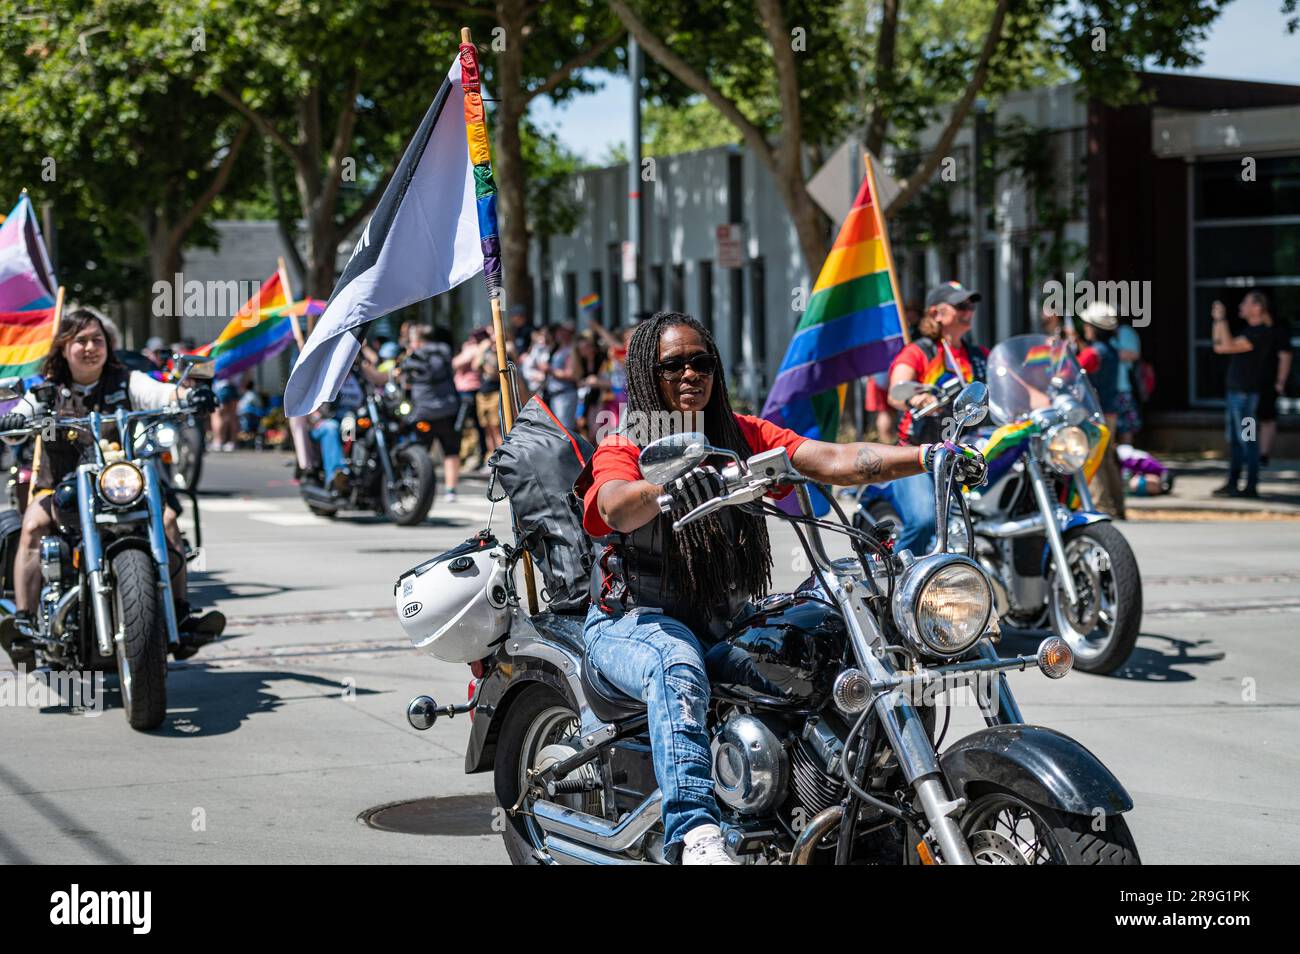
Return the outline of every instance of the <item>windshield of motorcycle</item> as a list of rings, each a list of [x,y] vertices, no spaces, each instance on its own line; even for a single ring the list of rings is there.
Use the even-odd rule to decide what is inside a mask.
[[[1100,417],[1101,411],[1096,394],[1066,341],[1041,335],[1021,335],[1009,339],[994,347],[988,359],[989,412],[994,423],[1002,425],[1027,417],[1033,411],[1072,401],[1082,405],[1090,418]]]

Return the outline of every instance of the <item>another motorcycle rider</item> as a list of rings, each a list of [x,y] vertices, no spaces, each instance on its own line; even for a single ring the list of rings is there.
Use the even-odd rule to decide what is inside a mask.
[[[163,383],[140,371],[128,371],[114,353],[108,332],[98,313],[82,307],[65,314],[40,372],[45,381],[60,387],[53,407],[42,406],[31,392],[9,413],[0,418],[0,431],[24,428],[33,417],[52,412],[59,416],[80,417],[92,411],[108,414],[122,408],[129,410],[161,409],[191,394],[191,403],[200,411],[212,409],[216,404],[210,388],[192,388]],[[31,638],[33,627],[32,611],[39,600],[41,581],[39,549],[41,539],[54,531],[53,492],[66,475],[78,467],[84,448],[81,441],[47,440],[37,433],[32,463],[31,498],[25,511],[14,571],[16,615],[5,623],[15,627],[19,636]],[[186,562],[181,558],[179,571],[174,581],[179,625],[183,635],[195,633],[211,638],[224,630],[224,615],[214,611],[197,618],[186,601]],[[168,491],[163,524],[169,545],[179,553],[184,551],[177,519],[181,510],[174,494]],[[183,645],[176,655],[182,659],[191,654]]]
[[[453,358],[449,333],[442,330],[435,331],[417,324],[411,330],[410,338],[412,353],[399,364],[401,380],[406,384],[412,407],[410,418],[429,423],[429,431],[416,431],[421,443],[428,449],[437,441],[442,449],[446,502],[455,502],[460,473],[460,437],[455,425],[460,406],[460,398],[454,383]]]
[[[971,331],[975,306],[981,295],[950,280],[932,289],[926,297],[926,314],[936,330],[936,337],[922,336],[904,348],[891,364],[889,384],[891,390],[901,382],[912,381],[941,388],[958,378],[962,384],[985,379],[987,350],[973,345],[968,347],[963,338]],[[935,490],[930,473],[920,473],[895,483],[893,496],[901,523],[896,548],[919,555],[930,551],[935,533]],[[904,402],[889,398],[890,404],[902,412],[898,427],[900,444],[919,446],[957,437],[945,433],[946,407],[923,418],[914,417],[913,412],[935,402],[934,394],[921,392]]]
[[[586,659],[602,679],[626,695],[646,702],[655,774],[662,792],[665,846],[682,846],[683,864],[730,864],[719,829],[720,815],[714,795],[706,721],[710,692],[707,671],[721,661],[708,651],[746,600],[763,595],[771,583],[772,553],[763,516],[727,508],[674,533],[671,522],[721,491],[721,477],[712,466],[702,466],[663,487],[643,479],[638,462],[639,447],[625,435],[675,412],[699,422],[712,445],[731,449],[743,457],[785,446],[796,469],[815,480],[842,485],[884,481],[921,473],[932,459],[931,448],[858,443],[838,444],[807,439],[769,422],[732,412],[718,350],[705,326],[685,314],[660,312],[638,326],[627,349],[628,407],[622,430],[601,442],[579,484],[584,503],[584,528],[605,545],[592,578],[593,602],[585,623]],[[961,478],[978,484],[983,478],[983,460],[978,454],[962,463]],[[657,498],[666,492],[673,496],[673,517],[661,514]]]

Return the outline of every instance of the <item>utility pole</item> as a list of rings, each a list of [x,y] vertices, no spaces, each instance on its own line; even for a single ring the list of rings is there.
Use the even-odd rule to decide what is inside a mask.
[[[635,321],[642,309],[641,301],[642,251],[641,181],[640,172],[642,163],[641,106],[641,89],[643,69],[643,58],[636,39],[629,35],[628,50],[628,63],[631,80],[631,118],[627,176],[628,196],[628,231],[623,250],[623,278],[626,285],[628,323]]]

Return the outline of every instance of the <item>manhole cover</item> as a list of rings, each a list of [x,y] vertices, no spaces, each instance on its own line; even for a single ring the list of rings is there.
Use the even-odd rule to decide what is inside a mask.
[[[433,797],[386,804],[360,812],[358,821],[378,830],[418,835],[469,836],[493,833],[492,823],[497,804],[494,795],[456,795],[458,796]]]

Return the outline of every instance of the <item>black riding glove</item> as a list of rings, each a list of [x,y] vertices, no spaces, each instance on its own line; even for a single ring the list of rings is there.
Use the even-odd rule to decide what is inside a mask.
[[[29,425],[29,421],[24,415],[16,413],[10,413],[0,416],[0,431],[7,431],[23,429]]]
[[[665,485],[665,493],[671,497],[671,506],[665,511],[677,517],[683,516],[709,500],[721,495],[725,489],[725,484],[719,472],[713,466],[701,466],[693,469],[683,476]]]
[[[200,413],[209,413],[217,408],[217,400],[212,389],[206,386],[196,388],[190,391],[188,397],[188,403],[194,410]]]

